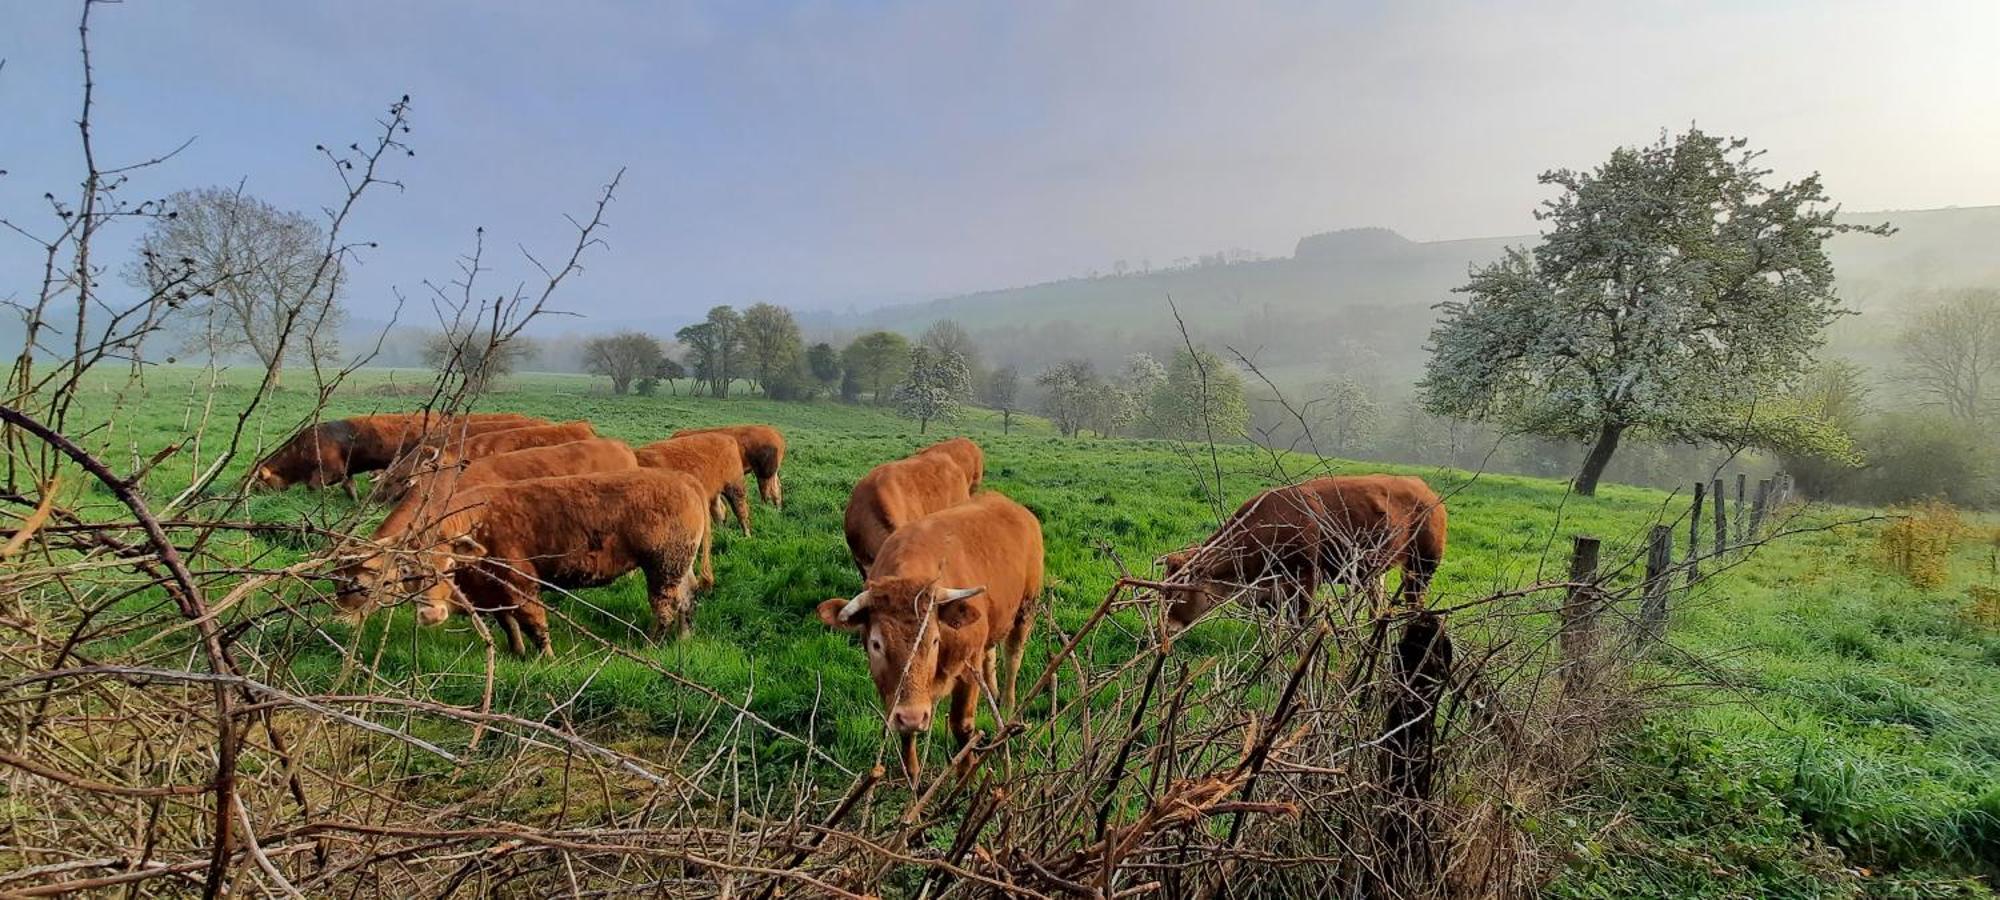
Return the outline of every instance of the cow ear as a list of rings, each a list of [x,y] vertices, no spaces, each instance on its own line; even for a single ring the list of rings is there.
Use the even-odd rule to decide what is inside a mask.
[[[831,598],[819,604],[816,611],[819,619],[827,626],[836,630],[857,631],[861,628],[861,618],[858,614],[842,620],[842,611],[850,601],[846,598]]]
[[[463,555],[484,557],[488,554],[488,550],[470,534],[456,536],[451,542],[453,551]]]
[[[975,604],[952,603],[947,605],[941,605],[938,610],[938,620],[945,626],[947,635],[977,624],[983,620],[984,613],[981,607]]]

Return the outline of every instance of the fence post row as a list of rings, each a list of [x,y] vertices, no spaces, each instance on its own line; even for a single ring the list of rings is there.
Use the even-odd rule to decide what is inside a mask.
[[[1699,532],[1706,490],[1706,485],[1698,480],[1694,485],[1692,506],[1689,519],[1687,561],[1688,571],[1688,582],[1690,586],[1698,579],[1700,550],[1699,541]]]
[[[1740,472],[1736,474],[1735,489],[1735,505],[1734,514],[1736,531],[1735,536],[1736,541],[1739,545],[1747,540],[1746,523],[1747,477],[1745,473]]]
[[[1771,499],[1773,484],[1773,479],[1759,479],[1754,502],[1748,524],[1748,540],[1756,540],[1759,536],[1762,522],[1766,515]]]
[[[1592,673],[1591,659],[1595,653],[1597,616],[1600,606],[1600,593],[1596,583],[1601,546],[1597,537],[1579,535],[1574,538],[1568,592],[1560,613],[1559,647],[1563,660],[1560,668],[1566,690],[1574,692],[1588,682]]]
[[[1651,529],[1646,566],[1646,574],[1639,620],[1641,642],[1654,642],[1664,637],[1668,611],[1668,600],[1673,537],[1671,525],[1655,524]]]
[[[1727,525],[1726,496],[1724,492],[1724,481],[1718,476],[1711,481],[1711,497],[1713,509],[1714,528],[1713,555],[1719,558],[1725,552],[1728,532]]]

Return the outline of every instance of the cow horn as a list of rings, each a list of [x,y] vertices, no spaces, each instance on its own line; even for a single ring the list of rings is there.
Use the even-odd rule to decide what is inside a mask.
[[[944,589],[939,593],[937,603],[943,605],[976,596],[982,593],[987,589],[983,586],[960,589]]]
[[[868,590],[864,590],[842,607],[838,614],[838,620],[842,622],[848,622],[853,616],[866,609],[870,599]]]

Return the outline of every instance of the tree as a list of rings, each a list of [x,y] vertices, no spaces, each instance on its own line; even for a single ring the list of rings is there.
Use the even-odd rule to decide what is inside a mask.
[[[1153,419],[1153,397],[1167,382],[1167,369],[1152,354],[1136,351],[1125,358],[1121,374],[1125,389],[1130,396],[1132,422],[1139,425],[1139,433],[1144,436],[1158,437],[1166,434],[1166,428]]]
[[[712,308],[703,322],[682,328],[676,334],[676,339],[688,347],[689,362],[696,380],[708,382],[712,397],[727,398],[731,381],[739,376],[742,318],[731,306],[721,305]]]
[[[808,372],[819,385],[821,390],[833,390],[841,382],[843,371],[839,352],[828,343],[818,342],[811,345],[806,352],[806,367]]]
[[[786,308],[767,303],[757,303],[745,310],[741,317],[742,369],[769,396],[771,382],[789,374],[802,364],[804,345],[800,330],[791,311]],[[802,387],[803,378],[797,378],[788,383],[787,389]]]
[[[1018,402],[1019,386],[1019,370],[1010,365],[991,372],[983,381],[980,401],[988,407],[1003,412],[1003,434],[1011,434],[1011,416]]]
[[[1902,365],[1901,379],[1911,386],[1925,404],[1940,407],[1953,417],[1975,425],[1988,416],[2000,398],[2000,290],[1985,288],[1958,291],[1941,296],[1913,312],[1896,339]]]
[[[432,335],[425,342],[425,363],[442,374],[461,378],[467,393],[476,394],[487,392],[495,379],[515,372],[521,364],[534,357],[537,347],[526,337],[500,338],[489,329],[459,327]]]
[[[595,337],[586,342],[583,349],[583,360],[586,372],[610,378],[614,395],[626,394],[633,380],[656,372],[666,358],[659,340],[649,335],[634,331],[622,331],[612,335]]]
[[[1090,363],[1084,360],[1069,360],[1049,367],[1037,375],[1036,384],[1044,389],[1042,408],[1064,437],[1074,437],[1088,421],[1095,388],[1099,381]]]
[[[1838,224],[1817,175],[1772,187],[1745,142],[1692,131],[1640,148],[1621,148],[1593,172],[1551,171],[1539,179],[1563,190],[1537,214],[1550,228],[1532,252],[1512,247],[1501,260],[1474,271],[1431,334],[1431,354],[1420,389],[1429,408],[1442,415],[1499,422],[1525,433],[1587,441],[1591,446],[1574,481],[1577,493],[1590,496],[1623,437],[1635,430],[1659,439],[1741,445],[1774,436],[1761,433],[1753,411],[1808,364],[1827,326],[1841,311],[1823,242],[1849,230],[1886,234],[1890,229]]]
[[[854,396],[858,399],[861,389],[870,392],[875,403],[882,404],[889,400],[891,388],[903,380],[910,360],[910,343],[901,335],[885,331],[876,331],[857,337],[843,352],[843,362],[847,372],[856,380]]]
[[[1096,432],[1099,437],[1111,437],[1120,430],[1129,427],[1137,417],[1139,405],[1128,391],[1116,384],[1098,379],[1088,387],[1083,396],[1083,418],[1080,425]]]
[[[302,213],[280,209],[239,189],[214,187],[176,192],[166,200],[172,214],[155,217],[150,231],[140,241],[140,259],[125,273],[129,283],[148,292],[162,289],[170,277],[211,286],[181,307],[190,351],[216,356],[248,351],[279,381],[286,362],[331,359],[337,352],[337,332],[345,315],[337,303],[346,276],[337,256],[327,256],[327,237],[320,225]]]
[[[918,343],[938,353],[957,354],[965,363],[969,370],[978,369],[979,355],[978,349],[970,334],[962,325],[951,319],[940,319],[927,327],[920,337]]]
[[[1349,456],[1356,454],[1373,438],[1380,424],[1380,408],[1366,387],[1356,379],[1343,375],[1334,378],[1326,385],[1321,406],[1323,449],[1332,455]]]
[[[673,386],[677,380],[688,376],[688,372],[685,366],[672,358],[663,355],[654,373],[654,377],[667,382],[670,388],[670,394],[677,395],[677,389]]]
[[[1854,434],[1859,434],[1868,411],[1868,391],[1864,369],[1857,365],[1843,360],[1829,360],[1814,366],[1786,395],[1786,401],[1800,413],[1817,421],[1845,438],[1850,452]],[[1793,475],[1799,490],[1807,497],[1830,497],[1836,486],[1855,470],[1860,460],[1851,452],[1845,453],[1789,449],[1777,453],[1787,473]]]
[[[1151,397],[1148,413],[1151,422],[1167,437],[1178,440],[1203,441],[1225,440],[1243,436],[1250,418],[1242,376],[1215,354],[1206,350],[1190,351],[1178,352],[1168,369],[1166,381],[1157,388]]]
[[[961,404],[970,391],[970,374],[963,357],[954,352],[941,352],[921,345],[911,349],[906,379],[894,389],[894,399],[899,414],[920,421],[920,433],[927,433],[928,425],[932,420],[951,421],[957,417]]]

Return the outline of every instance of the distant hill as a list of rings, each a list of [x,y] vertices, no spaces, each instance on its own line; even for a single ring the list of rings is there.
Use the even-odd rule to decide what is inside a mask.
[[[1494,260],[1509,245],[1533,245],[1534,234],[1418,243],[1384,228],[1358,228],[1305,236],[1287,258],[1058,281],[1023,287],[984,291],[824,320],[844,328],[883,327],[913,333],[939,318],[954,318],[974,331],[993,358],[1032,368],[1066,356],[1081,356],[1109,364],[1132,349],[1162,349],[1180,342],[1167,302],[1170,296],[1198,341],[1232,347],[1254,356],[1272,377],[1299,385],[1323,376],[1328,358],[1342,342],[1367,347],[1380,361],[1376,375],[1386,385],[1410,382],[1422,368],[1424,342],[1435,317],[1434,304],[1449,298],[1471,267]],[[1846,235],[1830,243],[1844,294],[1866,324],[1851,318],[1836,331],[1835,344],[1865,355],[1884,332],[1880,322],[1914,291],[1960,286],[2000,284],[2000,206],[1847,214],[1842,219],[1858,223],[1889,222],[1899,230],[1892,238]]]

